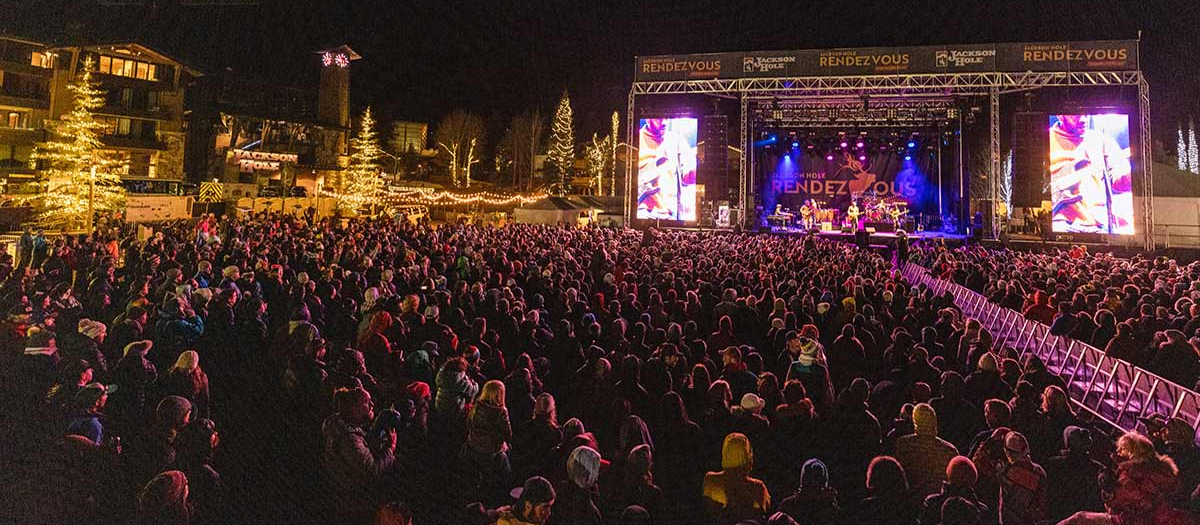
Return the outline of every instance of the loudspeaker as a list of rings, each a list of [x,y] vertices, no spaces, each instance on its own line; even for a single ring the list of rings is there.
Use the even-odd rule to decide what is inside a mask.
[[[703,157],[697,167],[698,183],[705,185],[705,195],[708,200],[731,200],[731,188],[737,186],[730,181],[731,171],[727,169],[728,159],[728,118],[724,115],[709,115],[703,117],[699,138],[703,145]]]
[[[870,235],[867,231],[863,230],[859,230],[855,232],[855,243],[858,247],[863,248],[868,248]]]
[[[1015,114],[1013,143],[1012,174],[1012,206],[1017,207],[1038,207],[1048,196],[1046,191],[1049,177],[1049,154],[1048,117],[1046,113],[1023,112]]]

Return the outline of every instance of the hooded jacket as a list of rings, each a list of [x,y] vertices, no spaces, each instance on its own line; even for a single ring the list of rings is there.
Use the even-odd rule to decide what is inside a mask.
[[[916,406],[913,413],[914,434],[898,438],[895,446],[896,458],[904,468],[911,487],[919,495],[923,496],[937,492],[945,479],[946,467],[958,453],[954,445],[938,437],[938,421],[936,411],[927,404],[923,403]]]

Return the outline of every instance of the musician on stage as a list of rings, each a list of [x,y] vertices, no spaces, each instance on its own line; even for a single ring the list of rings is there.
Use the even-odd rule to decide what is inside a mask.
[[[859,226],[859,218],[861,217],[862,213],[856,201],[852,200],[846,212],[847,217],[851,226],[856,230]]]
[[[817,212],[815,202],[811,199],[807,199],[802,205],[800,209],[800,213],[802,224],[805,229],[811,229],[814,224],[814,217]]]

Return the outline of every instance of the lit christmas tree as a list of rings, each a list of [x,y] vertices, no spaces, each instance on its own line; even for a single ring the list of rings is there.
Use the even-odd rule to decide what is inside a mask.
[[[1182,125],[1177,128],[1177,165],[1178,169],[1186,171],[1190,170],[1188,163],[1188,145],[1186,141]]]
[[[352,155],[343,179],[348,181],[337,204],[341,210],[356,211],[363,207],[372,205],[377,201],[383,186],[379,161],[382,155],[375,129],[375,123],[369,107],[363,113],[358,134],[352,141]]]
[[[50,140],[36,145],[32,158],[41,162],[40,181],[44,186],[44,192],[28,200],[37,201],[38,220],[48,226],[70,228],[91,227],[91,213],[110,213],[124,207],[126,193],[117,170],[120,166],[105,149],[100,137],[106,131],[106,125],[96,120],[93,112],[105,105],[104,93],[93,79],[94,62],[88,56],[77,76],[67,88],[74,98],[71,110],[60,120],[48,123],[52,132]]]
[[[1200,154],[1196,141],[1195,127],[1193,119],[1189,118],[1187,155],[1188,159],[1188,167],[1191,172],[1195,174],[1200,174],[1200,158],[1198,158],[1198,154]]]
[[[568,94],[565,89],[556,111],[553,123],[547,159],[553,170],[553,176],[550,193],[561,196],[567,194],[570,183],[570,174],[574,158],[574,146],[573,117]]]

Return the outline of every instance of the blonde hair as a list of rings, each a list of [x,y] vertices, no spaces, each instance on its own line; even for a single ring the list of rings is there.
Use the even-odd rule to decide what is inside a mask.
[[[505,407],[505,387],[504,383],[498,380],[490,380],[485,383],[480,391],[479,398],[479,402],[490,404],[501,407]]]
[[[1154,459],[1158,457],[1157,453],[1152,442],[1146,437],[1134,432],[1128,432],[1120,437],[1117,442],[1116,451],[1122,456],[1135,461],[1142,461]]]
[[[1065,392],[1059,387],[1055,385],[1050,385],[1045,388],[1043,392],[1043,399],[1042,408],[1044,412],[1049,413],[1053,411],[1060,411],[1074,415],[1069,399]]]

